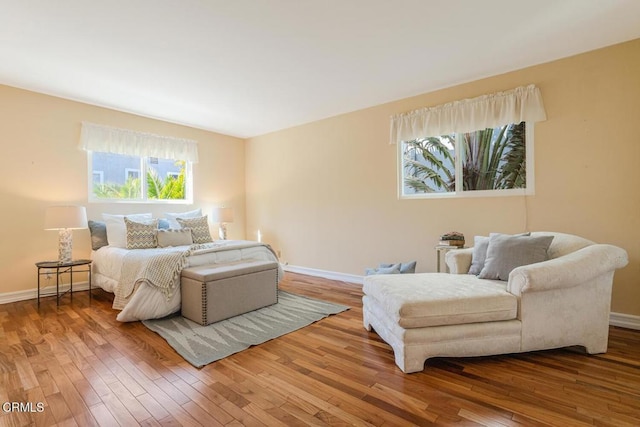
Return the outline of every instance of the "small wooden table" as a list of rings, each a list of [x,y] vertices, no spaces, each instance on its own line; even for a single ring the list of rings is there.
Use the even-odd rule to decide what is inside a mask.
[[[72,298],[73,288],[73,273],[88,273],[89,293],[89,297],[91,300],[91,266],[92,260],[88,259],[80,259],[78,260],[73,260],[68,262],[50,261],[37,262],[36,264],[38,271],[38,307],[40,304],[40,297],[56,295],[57,300],[57,304],[59,307],[60,299],[61,297],[68,292],[70,293],[70,298]],[[46,276],[55,274],[56,278],[56,293],[41,294],[41,276]],[[65,273],[69,275],[69,288],[60,293],[60,276]]]
[[[445,245],[436,245],[435,248],[437,255],[437,272],[441,272],[441,261],[443,257],[448,251],[458,249],[463,249],[464,247],[465,246]],[[445,262],[445,272],[449,273],[449,270]]]

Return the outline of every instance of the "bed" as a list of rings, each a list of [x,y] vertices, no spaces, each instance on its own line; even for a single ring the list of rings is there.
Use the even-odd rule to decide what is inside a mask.
[[[249,259],[270,260],[278,262],[277,256],[269,246],[263,243],[243,240],[218,240],[211,243],[144,249],[127,249],[110,245],[101,247],[92,252],[92,271],[93,283],[108,292],[115,293],[113,307],[120,311],[116,319],[123,322],[160,318],[179,311],[181,306],[180,283],[180,271],[184,268]],[[283,276],[282,267],[278,264],[278,282]]]

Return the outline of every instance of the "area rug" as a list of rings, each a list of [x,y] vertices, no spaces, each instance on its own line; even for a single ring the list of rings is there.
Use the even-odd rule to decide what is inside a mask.
[[[182,357],[194,366],[199,368],[210,363],[246,349],[253,345],[257,345],[307,326],[330,315],[346,311],[349,307],[335,304],[278,290],[278,302],[273,305],[206,326],[202,326],[179,315],[180,314],[161,319],[147,320],[141,322],[148,328],[162,336]]]

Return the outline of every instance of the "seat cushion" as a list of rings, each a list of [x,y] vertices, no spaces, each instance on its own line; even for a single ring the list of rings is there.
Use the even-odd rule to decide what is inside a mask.
[[[391,319],[403,328],[414,328],[516,319],[518,302],[517,297],[506,290],[506,282],[494,280],[480,279],[475,276],[441,273],[422,273],[411,275],[385,275],[365,277],[363,289],[364,294],[375,299]]]

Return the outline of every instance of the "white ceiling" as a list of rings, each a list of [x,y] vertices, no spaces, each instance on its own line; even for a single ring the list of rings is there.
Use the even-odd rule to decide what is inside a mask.
[[[640,37],[640,0],[198,0],[0,0],[0,83],[239,137],[250,137],[347,112],[564,57]]]

